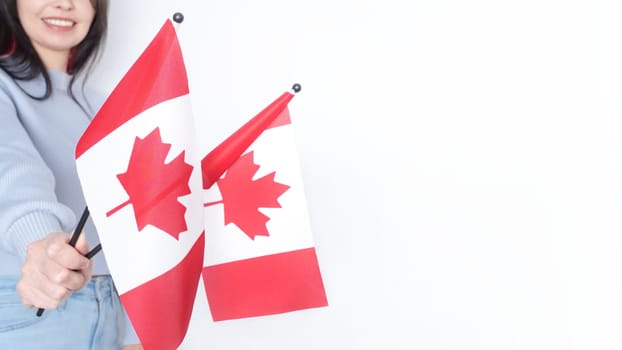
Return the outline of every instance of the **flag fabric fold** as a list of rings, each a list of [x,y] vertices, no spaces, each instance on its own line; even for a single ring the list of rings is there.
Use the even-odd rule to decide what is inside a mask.
[[[141,342],[146,349],[174,349],[183,341],[190,320],[200,278],[204,249],[203,207],[201,189],[200,157],[195,155],[194,131],[186,72],[176,32],[171,21],[167,20],[155,37],[112,92],[79,141],[76,150],[76,164],[87,203],[98,232],[107,262],[124,306]]]
[[[277,126],[279,122],[286,124],[290,122],[287,106],[294,96],[292,93],[286,92],[264,109],[252,119],[234,133],[205,156],[201,161],[203,177],[203,187],[208,190],[222,175],[248,148],[259,136],[262,132],[272,126]]]

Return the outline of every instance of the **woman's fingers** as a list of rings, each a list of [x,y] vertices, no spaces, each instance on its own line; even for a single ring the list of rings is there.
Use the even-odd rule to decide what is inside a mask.
[[[73,292],[82,288],[88,283],[92,273],[92,262],[82,255],[82,251],[88,252],[89,247],[83,236],[77,242],[75,247],[68,245],[69,235],[62,233],[51,233],[45,239],[33,242],[28,247],[25,261],[22,267],[22,274],[18,286],[18,292],[24,304],[44,308],[55,308]]]
[[[54,261],[61,266],[68,269],[75,270],[85,269],[89,267],[90,261],[75,247],[70,246],[68,243],[68,235],[63,233],[52,233],[44,240],[46,248],[45,256],[37,258],[49,259]],[[84,238],[84,235],[81,235],[81,239],[78,240],[80,247],[88,252],[88,244]]]

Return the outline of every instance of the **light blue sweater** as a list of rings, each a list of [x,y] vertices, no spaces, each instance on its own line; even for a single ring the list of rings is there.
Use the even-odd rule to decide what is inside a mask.
[[[104,100],[87,91],[89,104],[81,92],[80,83],[76,83],[73,90],[82,105],[91,111],[87,114],[72,100],[66,90],[71,76],[61,72],[49,71],[53,86],[52,96],[40,102],[26,95],[6,73],[0,69],[0,274],[18,275],[24,259],[27,245],[33,241],[41,239],[51,232],[72,232],[84,208],[85,204],[75,166],[74,155],[75,144]],[[35,96],[42,96],[45,86],[42,76],[36,80],[16,82],[25,90]],[[108,270],[102,253],[94,258],[94,274],[107,274]],[[96,231],[90,219],[84,229],[91,248],[98,243]]]

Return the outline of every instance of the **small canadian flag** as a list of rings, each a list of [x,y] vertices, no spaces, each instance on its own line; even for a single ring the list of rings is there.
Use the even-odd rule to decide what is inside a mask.
[[[287,105],[294,95],[290,92],[286,92],[206,156],[202,161],[203,185],[210,200],[206,204],[206,251],[203,278],[212,316],[215,321],[279,313],[308,308],[326,306],[327,302],[310,228],[298,158],[295,148],[294,135]],[[227,169],[225,175],[215,181],[222,169]]]

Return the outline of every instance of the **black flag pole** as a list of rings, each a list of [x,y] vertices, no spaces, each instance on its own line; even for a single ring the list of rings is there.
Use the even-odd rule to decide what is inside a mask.
[[[70,246],[74,247],[79,237],[82,232],[85,225],[90,214],[87,206],[85,208],[75,229],[68,243]],[[99,244],[84,256],[90,259],[91,258],[101,250],[101,245]],[[39,308],[36,314],[39,318],[43,313],[45,309]]]

